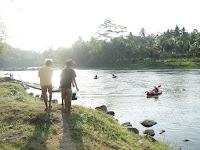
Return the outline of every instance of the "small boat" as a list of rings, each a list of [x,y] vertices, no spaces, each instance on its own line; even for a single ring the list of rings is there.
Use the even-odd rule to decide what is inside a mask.
[[[148,96],[156,96],[162,94],[162,91],[160,90],[157,92],[152,92],[154,91],[146,92],[147,97]]]
[[[112,77],[113,78],[117,78],[117,76],[113,74]]]
[[[98,78],[97,74],[94,78],[94,79],[98,79]]]

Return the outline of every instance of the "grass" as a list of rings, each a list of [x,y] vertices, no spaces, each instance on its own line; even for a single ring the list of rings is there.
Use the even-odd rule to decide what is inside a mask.
[[[109,67],[107,63],[106,66],[92,66],[93,69],[102,69],[107,70],[114,69],[118,70],[125,69],[129,70],[139,69],[199,69],[200,67],[200,58],[198,57],[194,57],[190,58],[176,58],[158,59],[159,60],[147,58],[143,60],[133,63],[130,64],[116,63],[112,65],[111,63]],[[85,68],[80,68],[83,69],[87,69]]]
[[[146,59],[143,61],[136,64],[132,64],[128,67],[130,68],[135,69],[185,69],[195,69],[200,68],[200,58],[172,58],[168,59],[164,59],[156,60]]]
[[[115,149],[146,150],[144,149],[153,150],[165,150],[174,149],[176,148],[171,148],[166,144],[159,142],[154,142],[149,138],[144,138],[132,132],[122,128],[120,124],[111,116],[99,111],[75,105],[72,106],[72,115],[70,116],[63,112],[63,107],[57,104],[53,104],[53,109],[50,111],[44,112],[44,103],[38,99],[29,96],[20,85],[9,83],[0,83],[0,91],[3,91],[0,100],[0,149],[11,150],[41,150],[76,149],[80,150],[95,149],[106,150]],[[23,95],[23,99],[18,99],[19,95]]]

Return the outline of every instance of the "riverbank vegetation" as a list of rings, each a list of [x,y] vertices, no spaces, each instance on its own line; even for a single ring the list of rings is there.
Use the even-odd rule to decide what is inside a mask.
[[[158,149],[167,150],[176,148],[170,148],[169,145],[157,141],[154,142],[149,138],[142,137],[132,132],[122,128],[120,124],[111,116],[99,111],[75,105],[72,106],[72,115],[68,116],[63,111],[63,107],[58,104],[53,104],[53,109],[47,112],[43,112],[44,106],[43,102],[38,99],[28,95],[21,85],[2,82],[0,85],[0,115],[1,113],[0,122],[0,149],[27,149],[68,149],[137,149],[148,149],[153,150]]]
[[[112,19],[106,19],[103,24],[100,24],[98,31],[90,40],[84,41],[80,36],[78,39],[71,47],[61,47],[56,49],[52,47],[47,49],[41,53],[37,53],[32,51],[24,51],[8,46],[8,51],[4,55],[0,57],[0,68],[17,67],[34,67],[43,65],[44,58],[49,58],[53,59],[54,63],[54,67],[63,67],[67,59],[71,58],[77,62],[76,66],[83,68],[108,68],[112,69],[117,68],[127,68],[132,69],[139,68],[181,68],[185,67],[194,68],[199,68],[200,50],[200,33],[196,28],[191,32],[187,32],[186,28],[177,26],[173,29],[168,29],[162,33],[152,34],[148,34],[144,28],[141,28],[139,35],[134,35],[130,32],[127,32],[127,28],[123,26],[115,24]]]

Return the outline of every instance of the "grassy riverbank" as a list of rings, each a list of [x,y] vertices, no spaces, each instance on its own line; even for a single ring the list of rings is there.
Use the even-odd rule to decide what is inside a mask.
[[[128,66],[124,66],[124,68],[131,69],[199,69],[200,67],[200,58],[196,58],[197,57],[193,58],[176,58],[164,59],[154,60],[150,59],[146,59],[140,62],[131,64]]]
[[[103,149],[101,150],[110,149],[129,149],[142,150],[146,149],[155,150],[166,150],[171,149],[166,144],[159,142],[153,142],[149,138],[144,138],[132,132],[122,128],[120,124],[111,116],[105,114],[105,113],[80,106],[72,106],[72,116],[67,116],[63,111],[63,107],[57,104],[53,104],[53,110],[44,113],[44,103],[38,99],[29,96],[26,92],[20,85],[2,82],[0,85],[0,115],[1,113],[0,122],[0,149],[11,149],[13,150],[18,149],[22,150],[35,149],[39,149],[43,150],[48,149],[52,150],[63,149]]]
[[[200,58],[196,57],[192,57],[194,58],[175,58],[154,60],[155,59],[146,59],[135,63],[127,64],[118,64],[116,63],[110,66],[94,66],[91,68],[100,69],[125,69],[130,70],[139,69],[137,70],[144,69],[200,69]]]

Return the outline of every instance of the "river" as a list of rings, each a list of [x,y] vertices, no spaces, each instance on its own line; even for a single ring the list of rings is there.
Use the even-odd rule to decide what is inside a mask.
[[[109,111],[115,111],[115,118],[118,119],[119,123],[129,122],[138,129],[141,135],[143,130],[145,129],[139,122],[144,119],[151,119],[157,122],[156,126],[151,127],[155,132],[155,139],[165,142],[167,141],[173,145],[177,145],[183,148],[194,150],[200,149],[200,107],[200,87],[199,89],[200,81],[200,69],[176,69],[140,70],[80,70],[76,69],[77,81],[80,90],[78,93],[78,100],[72,101],[72,105],[80,105],[93,108],[105,104]],[[35,83],[39,83],[39,79],[37,75],[37,71],[1,71],[0,75],[7,73],[12,73],[16,79],[20,78],[24,81]],[[156,98],[147,98],[145,95],[145,91],[153,89],[153,87],[161,84],[161,89],[164,93]],[[54,70],[53,86],[58,87],[59,85],[59,78],[61,70]],[[53,93],[53,99],[58,99],[58,103],[61,103],[61,93]],[[42,93],[38,90],[29,89],[28,92],[32,91],[36,94]],[[158,130],[165,130],[166,132],[162,134],[158,134]],[[93,76],[98,73],[99,78],[95,80]],[[112,78],[111,73],[113,73],[119,77],[116,78]],[[188,139],[191,141],[185,142],[181,141],[184,139]]]

